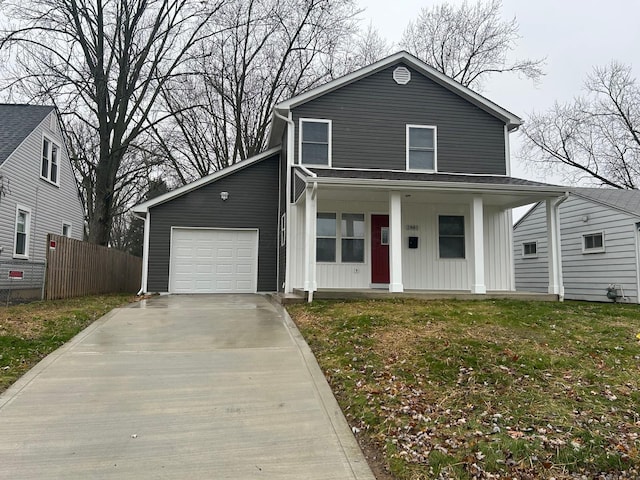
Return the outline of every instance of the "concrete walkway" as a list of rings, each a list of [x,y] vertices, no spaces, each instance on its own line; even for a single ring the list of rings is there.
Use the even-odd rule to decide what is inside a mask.
[[[374,478],[310,350],[284,310],[258,295],[161,296],[109,313],[45,359],[0,397],[0,478],[33,479],[173,478],[178,479],[343,479],[370,480]]]

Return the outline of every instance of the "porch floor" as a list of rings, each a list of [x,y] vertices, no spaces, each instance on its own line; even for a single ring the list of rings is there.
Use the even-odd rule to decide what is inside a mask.
[[[314,293],[313,299],[377,299],[400,298],[410,298],[424,300],[451,299],[470,300],[497,299],[511,299],[545,301],[558,301],[560,297],[556,294],[548,294],[532,292],[512,291],[489,291],[485,294],[473,294],[467,291],[446,290],[442,291],[406,290],[401,293],[392,293],[382,289],[320,289]],[[287,304],[304,302],[307,297],[306,291],[295,289],[293,294],[277,295],[276,300],[283,304]]]

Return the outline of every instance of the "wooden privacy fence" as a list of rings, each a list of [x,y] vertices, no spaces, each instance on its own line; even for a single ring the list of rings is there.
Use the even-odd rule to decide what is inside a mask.
[[[142,259],[117,250],[49,233],[47,241],[46,270],[44,295],[45,299],[60,299],[94,294],[113,293],[135,293],[140,289],[141,281]]]

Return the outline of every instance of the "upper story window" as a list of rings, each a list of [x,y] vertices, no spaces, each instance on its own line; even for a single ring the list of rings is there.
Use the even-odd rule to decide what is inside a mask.
[[[331,121],[318,119],[300,119],[300,163],[307,165],[331,166]]]
[[[436,171],[437,163],[437,130],[435,126],[407,125],[406,134],[406,166],[407,170]]]
[[[15,232],[15,236],[13,257],[27,259],[28,255],[30,222],[30,210],[21,206],[17,206],[16,211]]]
[[[583,234],[583,253],[601,253],[605,251],[604,236],[604,232],[594,232],[596,233]]]
[[[44,137],[43,141],[41,167],[41,177],[58,186],[59,168],[59,146],[48,138]]]

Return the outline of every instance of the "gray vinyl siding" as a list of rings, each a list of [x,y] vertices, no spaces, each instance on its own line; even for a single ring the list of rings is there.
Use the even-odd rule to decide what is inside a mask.
[[[609,284],[618,284],[622,286],[625,294],[631,302],[638,303],[636,224],[640,218],[580,197],[573,195],[560,206],[563,281],[565,292],[565,298],[576,300],[609,301],[606,297],[606,289]],[[547,273],[546,228],[545,205],[539,205],[535,212],[522,222],[514,232],[514,245],[516,250],[524,238],[532,238],[533,232],[540,232],[545,247],[541,252],[539,242],[539,269]],[[603,232],[604,236],[605,249],[604,253],[583,253],[583,234]],[[518,289],[534,291],[528,276],[529,272],[523,264],[528,263],[519,254],[516,258],[516,285]]]
[[[407,85],[397,85],[391,76],[393,71],[399,63],[293,109],[293,117],[296,127],[296,150],[299,150],[299,118],[331,119],[332,123],[332,167],[406,170],[406,124],[437,126],[437,168],[438,172],[492,174],[506,174],[504,123],[488,113],[410,68],[412,79]]]
[[[277,291],[277,274],[279,195],[279,154],[274,156],[247,167],[160,205],[150,208],[150,220],[148,281],[147,290],[151,292],[168,292],[171,226],[259,229],[258,260],[258,291]],[[222,191],[230,192],[228,200],[224,202],[219,198]]]
[[[25,284],[30,271],[36,275],[41,275],[40,269],[29,265],[34,263],[43,264],[46,256],[46,237],[48,233],[62,234],[62,222],[72,224],[72,238],[82,240],[84,233],[84,214],[75,180],[54,112],[51,112],[24,140],[0,167],[0,171],[9,187],[6,195],[0,199],[0,261],[0,265],[11,265],[10,269],[25,269]],[[54,141],[59,147],[58,171],[59,179],[59,186],[54,185],[40,177],[43,134]],[[29,259],[13,259],[15,236],[16,210],[17,204],[31,211],[29,230],[28,249]],[[0,269],[0,289],[6,285],[7,269]],[[15,280],[12,287],[16,288],[19,284]]]
[[[294,186],[293,193],[294,193],[293,197],[292,202],[295,203],[305,191],[306,186],[306,182],[304,180],[294,173],[293,175],[294,177]]]
[[[546,207],[544,202],[537,205],[521,223],[514,230],[513,235],[514,263],[516,290],[521,291],[547,293],[549,281],[548,274],[548,251],[546,221]],[[537,242],[537,257],[523,257],[522,246],[523,242],[533,242]]]

